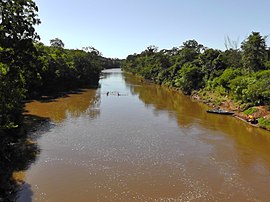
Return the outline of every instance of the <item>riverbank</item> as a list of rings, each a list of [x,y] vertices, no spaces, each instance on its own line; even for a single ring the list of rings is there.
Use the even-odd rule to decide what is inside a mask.
[[[215,108],[219,107],[220,109],[234,112],[234,117],[245,122],[246,123],[253,126],[262,128],[267,130],[270,131],[270,112],[267,106],[254,106],[248,107],[247,104],[243,104],[235,102],[228,98],[228,96],[221,97],[220,95],[215,95],[215,93],[202,91],[200,92],[193,92],[191,96],[192,98],[193,99],[206,104],[211,107]],[[257,119],[259,121],[255,124],[251,124],[250,122],[247,122],[247,116],[250,115]]]
[[[17,132],[11,133],[0,133],[0,139],[1,137],[0,146],[0,160],[1,158],[0,165],[1,168],[0,173],[0,201],[16,201],[18,195],[20,191],[22,184],[25,184],[25,178],[24,171],[28,169],[32,163],[36,161],[36,159],[40,153],[40,149],[35,138],[31,135],[27,135],[25,127]],[[31,121],[32,126],[34,121]]]
[[[270,111],[267,106],[248,106],[248,104],[238,103],[231,100],[228,96],[224,96],[216,95],[215,93],[208,91],[207,92],[202,90],[203,91],[193,91],[191,95],[190,95],[192,99],[201,102],[213,108],[219,108],[223,110],[230,111],[234,112],[233,117],[234,117],[250,125],[264,129],[268,131],[270,131]],[[127,72],[139,78],[142,83],[154,83],[155,85],[155,82],[151,80],[143,78],[142,76],[133,74],[134,73]],[[259,121],[255,124],[253,124],[247,121],[247,115],[251,115],[257,119]],[[172,89],[177,91],[181,91],[180,89],[173,87],[169,87],[165,85],[163,86],[165,86]]]
[[[48,124],[41,121],[42,127],[37,127],[37,131],[33,135],[39,136],[37,143],[40,147],[40,153],[36,162],[31,164],[31,168],[22,173],[15,173],[16,179],[25,181],[18,194],[17,201],[20,202],[29,199],[55,201],[83,201],[87,198],[91,201],[105,201],[109,199],[116,201],[127,201],[131,198],[144,201],[177,200],[186,201],[194,196],[198,196],[198,200],[222,201],[227,200],[223,196],[230,196],[230,200],[235,201],[259,200],[266,201],[270,196],[266,195],[270,176],[266,175],[270,164],[270,137],[267,131],[245,125],[229,116],[210,115],[206,113],[206,105],[192,100],[179,91],[148,83],[132,76],[112,70],[106,73],[104,79],[100,79],[100,89],[90,89],[85,92],[65,96],[54,101],[29,103],[26,108],[33,117],[47,117],[51,120]],[[125,92],[129,96],[106,96],[106,92]],[[255,190],[247,195],[245,190]]]

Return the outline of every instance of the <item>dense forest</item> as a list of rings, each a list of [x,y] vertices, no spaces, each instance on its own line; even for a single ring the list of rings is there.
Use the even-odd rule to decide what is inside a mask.
[[[170,50],[160,50],[159,52],[157,47],[152,45],[139,54],[129,55],[123,63],[122,67],[125,71],[130,72],[159,84],[179,89],[188,95],[195,94],[206,99],[215,98],[210,102],[216,102],[216,106],[225,99],[229,99],[235,102],[243,110],[249,109],[249,113],[254,112],[250,107],[261,105],[268,106],[268,111],[270,104],[270,50],[266,43],[266,37],[261,36],[259,32],[252,32],[241,44],[241,48],[237,48],[237,43],[228,38],[225,40],[226,50],[224,51],[206,47],[193,40],[186,41],[180,48],[175,47]],[[259,121],[270,129],[270,117],[261,117]]]
[[[64,44],[61,39],[57,38],[50,40],[50,46],[46,46],[39,41],[40,39],[34,28],[41,23],[38,17],[38,8],[33,0],[13,1],[15,0],[1,0],[0,3],[0,160],[0,201],[15,201],[17,192],[19,191],[20,183],[17,179],[21,172],[15,172],[27,169],[30,163],[34,161],[39,151],[37,144],[30,140],[25,130],[27,126],[28,117],[23,116],[24,104],[25,100],[40,98],[43,95],[51,96],[56,94],[61,91],[65,91],[86,86],[97,87],[100,73],[102,69],[109,68],[120,67],[120,59],[104,58],[99,51],[92,47],[86,47],[81,50],[73,50],[65,49]],[[37,122],[38,117],[32,117],[32,123]]]
[[[0,0],[0,160],[0,201],[15,201],[19,185],[14,176],[14,172],[24,170],[34,161],[39,151],[38,146],[23,135],[24,121],[23,113],[25,100],[39,97],[46,94],[90,85],[97,87],[101,69],[120,67],[120,63],[125,71],[131,72],[162,85],[179,89],[188,94],[196,93],[202,96],[207,96],[211,93],[219,97],[228,97],[238,103],[245,109],[254,112],[250,107],[259,105],[270,106],[270,50],[266,43],[266,37],[261,36],[259,32],[254,32],[245,40],[241,44],[241,48],[234,47],[228,42],[228,49],[223,51],[205,47],[194,40],[185,41],[181,47],[158,51],[157,46],[149,46],[146,50],[139,54],[130,55],[123,61],[116,59],[103,57],[99,51],[92,47],[86,47],[79,50],[66,49],[63,41],[58,38],[51,39],[49,46],[42,44],[34,27],[42,23],[38,17],[38,7],[33,0]],[[261,117],[260,121],[270,128],[270,117]]]
[[[23,100],[36,97],[49,92],[78,87],[88,84],[97,85],[100,73],[102,69],[107,68],[119,67],[120,60],[103,57],[99,51],[92,47],[81,48],[83,50],[73,50],[65,49],[62,40],[57,38],[50,40],[50,46],[46,46],[39,41],[39,37],[35,30],[35,26],[41,23],[38,17],[38,8],[34,1],[30,0],[18,1],[5,0],[0,2],[1,13],[0,26],[0,133],[10,133],[13,131],[17,134],[17,129],[21,127],[23,122],[22,118],[23,106]]]

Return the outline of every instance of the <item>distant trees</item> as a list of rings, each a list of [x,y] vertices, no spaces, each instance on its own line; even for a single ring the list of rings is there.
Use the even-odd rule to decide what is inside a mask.
[[[175,47],[170,50],[164,50],[158,51],[157,49],[149,47],[140,54],[129,55],[124,62],[122,66],[124,70],[140,75],[157,83],[164,85],[181,89],[185,93],[190,94],[195,90],[211,91],[222,96],[230,96],[231,98],[243,103],[248,103],[252,105],[263,104],[270,104],[270,93],[269,86],[270,77],[269,73],[270,65],[270,52],[266,45],[265,41],[266,37],[262,37],[259,32],[253,32],[246,40],[242,42],[241,49],[237,49],[237,44],[227,39],[227,50],[223,51],[205,47],[194,40],[189,40],[185,42],[178,48]]]
[[[45,46],[41,43],[37,42],[39,37],[35,31],[34,26],[41,23],[37,16],[38,8],[33,0],[22,0],[18,1],[10,0],[4,0],[0,2],[0,87],[0,135],[4,133],[11,134],[16,134],[22,125],[23,99],[37,96],[43,93],[72,88],[87,84],[98,84],[99,75],[104,63],[104,59],[99,51],[93,48],[89,51],[79,50],[72,50],[64,49],[64,44],[61,39],[57,38],[50,40],[51,46]]]
[[[123,60],[122,59],[114,58],[108,58],[102,57],[102,65],[103,69],[119,68],[121,68],[121,65]]]
[[[266,51],[266,40],[265,42],[266,37],[262,37],[259,32],[252,32],[252,34],[248,36],[248,38],[244,41],[242,43],[241,47],[243,51],[243,66],[250,72],[252,72],[264,69],[264,63],[266,59],[267,52]]]
[[[22,101],[25,98],[30,98],[38,96],[43,93],[54,92],[71,88],[79,87],[83,85],[91,84],[97,86],[100,72],[104,67],[104,58],[97,54],[97,50],[94,52],[88,52],[81,50],[73,50],[65,49],[61,46],[45,46],[41,43],[32,43],[34,52],[29,57],[16,59],[16,56],[10,55],[10,57],[15,61],[9,62],[0,62],[0,113],[0,126],[2,130],[17,128],[22,124],[22,112],[23,108]],[[30,60],[25,64],[29,65],[21,64],[21,60],[26,60]],[[62,40],[59,39],[57,43]]]
[[[36,45],[38,52],[38,59],[39,63],[38,66],[42,67],[39,71],[40,81],[38,82],[39,86],[34,86],[29,93],[36,95],[46,91],[48,92],[54,90],[61,90],[69,87],[69,88],[91,83],[93,84],[97,83],[101,69],[103,68],[102,64],[102,57],[92,52],[87,52],[83,50],[73,50],[65,49],[61,47],[51,46],[45,46],[41,43],[37,43]],[[59,39],[57,43],[62,40]]]
[[[204,47],[196,41],[194,40],[189,40],[185,42],[183,42],[183,44],[180,48],[178,52],[178,61],[181,61],[182,65],[183,64],[187,62],[191,62],[198,58],[199,54],[200,54]]]
[[[64,44],[62,40],[58,38],[54,38],[56,39],[51,39],[50,41],[50,45],[53,47],[60,48],[64,48]]]

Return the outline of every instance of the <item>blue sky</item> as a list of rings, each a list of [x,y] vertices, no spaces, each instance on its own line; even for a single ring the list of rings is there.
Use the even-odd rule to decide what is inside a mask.
[[[49,45],[49,39],[60,38],[64,43],[66,48],[75,49],[80,49],[87,46],[92,46],[99,50],[105,57],[120,58],[125,58],[130,54],[139,53],[146,49],[149,45],[155,45],[161,49],[168,49],[181,46],[184,41],[194,39],[205,46],[218,49],[225,50],[224,41],[224,37],[228,36],[235,41],[239,40],[238,46],[253,31],[258,31],[264,36],[270,35],[270,26],[269,22],[270,16],[270,0],[158,0],[35,0],[36,3],[39,8],[39,17],[42,22],[37,28],[37,31],[45,45]]]

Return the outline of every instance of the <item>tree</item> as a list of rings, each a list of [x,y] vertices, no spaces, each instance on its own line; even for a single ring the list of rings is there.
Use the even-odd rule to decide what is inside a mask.
[[[0,12],[2,21],[0,28],[1,32],[0,33],[0,43],[2,47],[10,48],[12,46],[19,47],[23,43],[30,42],[34,39],[39,38],[35,31],[33,25],[36,25],[40,23],[40,21],[37,17],[38,8],[33,0],[13,1],[15,0],[3,0],[0,2],[1,14]]]
[[[244,68],[248,70],[250,72],[252,72],[264,69],[264,63],[266,59],[266,37],[262,37],[259,32],[252,32],[252,34],[244,41],[242,43],[241,47],[243,51],[243,62]]]
[[[222,74],[220,77],[216,77],[216,82],[226,90],[226,93],[229,93],[230,89],[229,87],[230,81],[237,77],[237,76],[241,75],[241,73],[239,69],[237,69],[227,68]]]
[[[191,63],[185,63],[183,67],[178,71],[178,76],[176,80],[174,81],[176,82],[175,86],[180,88],[185,93],[190,95],[193,90],[197,90],[202,86],[203,76],[203,75],[200,68],[199,68],[195,65]]]
[[[54,38],[56,39],[51,39],[50,41],[50,45],[53,47],[60,48],[64,48],[64,44],[62,40],[58,38]]]
[[[221,66],[223,66],[218,64],[222,62],[218,59],[218,56],[222,53],[218,50],[217,50],[210,48],[211,49],[206,49],[203,53],[199,55],[199,64],[201,65],[203,72],[205,75],[206,80],[211,79],[212,79],[213,76],[215,76],[216,70]]]
[[[225,66],[231,67],[235,69],[240,68],[242,68],[243,64],[242,66],[242,56],[240,50],[236,49],[229,49],[222,53],[222,58],[223,62],[227,65]]]
[[[24,97],[26,92],[25,87],[27,74],[32,71],[31,67],[33,67],[33,59],[36,50],[33,42],[39,38],[33,27],[41,22],[37,17],[38,8],[33,0],[13,1],[15,0],[2,0],[0,3],[1,14],[0,35],[0,64],[1,68],[0,75],[0,124],[0,129],[17,128],[21,122],[22,104],[22,100]]]
[[[140,54],[150,56],[155,54],[156,52],[157,54],[158,48],[158,47],[154,45],[151,45],[147,47],[146,50],[145,50]]]
[[[191,62],[195,60],[198,56],[203,48],[203,45],[199,44],[197,41],[193,40],[189,40],[185,42],[184,42],[179,51],[178,60],[179,61],[183,64],[187,62]]]
[[[89,47],[83,47],[82,50],[86,51],[84,52],[89,52],[90,53],[94,56],[102,56],[102,53],[98,50],[95,48],[91,46],[87,46]]]

